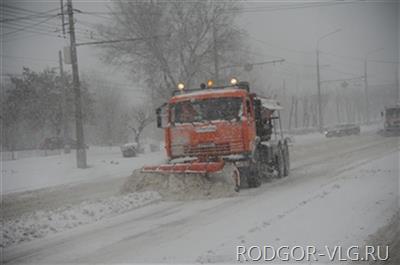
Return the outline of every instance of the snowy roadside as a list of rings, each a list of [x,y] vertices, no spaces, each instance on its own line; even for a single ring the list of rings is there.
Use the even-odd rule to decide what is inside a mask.
[[[122,157],[121,151],[116,147],[112,148],[108,147],[93,147],[88,150],[88,161],[89,167],[83,170],[76,168],[75,161],[75,153],[74,151],[69,154],[64,154],[42,157],[41,156],[35,157],[23,158],[12,161],[1,161],[1,192],[3,195],[12,193],[36,190],[44,188],[67,184],[96,181],[129,176],[133,170],[141,167],[147,164],[157,163],[164,160],[164,152],[160,151],[152,153],[142,154],[136,157],[128,158]]]
[[[124,213],[139,207],[152,203],[161,199],[161,197],[157,192],[147,191],[133,193],[96,200],[85,201],[76,205],[68,205],[52,210],[41,210],[31,213],[25,214],[15,219],[7,220],[3,221],[2,226],[3,239],[0,245],[0,247],[5,248],[18,244],[40,238],[46,237],[46,236],[64,231],[83,225],[91,224],[100,220]]]

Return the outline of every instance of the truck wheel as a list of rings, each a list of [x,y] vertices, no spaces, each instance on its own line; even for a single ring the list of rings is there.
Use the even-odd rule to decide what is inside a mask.
[[[256,188],[260,186],[261,184],[261,180],[259,176],[257,175],[253,176],[252,176],[247,179],[247,181],[249,188]]]
[[[285,140],[283,148],[283,153],[284,165],[284,169],[283,174],[285,177],[290,175],[290,162],[289,147],[287,141]]]
[[[241,177],[245,176],[247,183],[249,188],[255,188],[260,186],[261,184],[261,179],[259,175],[255,169],[254,171],[254,166],[249,166],[251,167],[239,168],[240,175]]]
[[[281,147],[279,147],[277,156],[276,157],[275,161],[276,165],[277,175],[278,178],[282,178],[284,175],[284,167],[285,167],[284,163],[283,152]]]

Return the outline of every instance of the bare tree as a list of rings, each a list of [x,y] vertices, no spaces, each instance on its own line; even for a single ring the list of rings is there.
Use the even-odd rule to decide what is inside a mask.
[[[244,48],[241,44],[242,33],[234,27],[234,21],[237,16],[236,12],[238,8],[234,1],[217,2],[196,0],[198,1],[118,1],[113,3],[111,10],[114,19],[114,23],[99,26],[100,35],[106,39],[117,39],[138,38],[138,41],[126,41],[104,46],[104,58],[106,62],[128,66],[133,77],[146,83],[152,98],[153,104],[157,104],[168,97],[179,81],[185,82],[188,87],[214,77],[216,59],[219,67],[231,63],[241,57],[237,54]]]
[[[133,131],[134,135],[134,140],[140,147],[140,138],[142,134],[144,129],[151,123],[155,120],[155,119],[152,108],[150,108],[149,104],[145,104],[141,105],[138,105],[132,108],[130,112],[131,113],[126,114],[125,117],[127,123],[127,127]]]

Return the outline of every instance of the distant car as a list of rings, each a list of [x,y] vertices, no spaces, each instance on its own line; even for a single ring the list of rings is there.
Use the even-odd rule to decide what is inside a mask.
[[[123,157],[132,157],[136,156],[139,150],[138,149],[138,144],[136,143],[127,143],[121,146],[121,150]]]
[[[67,145],[72,149],[76,149],[77,147],[77,141],[71,138],[67,138],[64,145],[64,141],[63,137],[59,137],[55,136],[56,137],[49,137],[44,140],[40,145],[39,148],[43,150],[53,150],[60,149],[64,148],[65,145]],[[85,144],[85,148],[87,149],[88,147],[89,146]]]
[[[360,133],[360,126],[355,124],[341,124],[326,129],[324,133],[326,137],[337,137],[349,135],[359,135]]]

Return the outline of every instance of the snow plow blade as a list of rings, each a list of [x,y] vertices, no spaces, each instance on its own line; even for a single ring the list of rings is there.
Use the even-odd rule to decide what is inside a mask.
[[[224,164],[223,160],[218,162],[202,162],[182,163],[166,164],[155,166],[146,166],[142,168],[142,172],[149,173],[147,172],[162,173],[171,173],[202,174],[212,173],[220,171],[224,168]]]
[[[122,189],[123,192],[152,191],[157,191],[164,199],[183,200],[203,199],[210,198],[230,197],[236,195],[240,184],[240,179],[239,172],[235,166],[231,163],[225,163],[224,161],[212,162],[200,162],[185,163],[166,164],[155,166],[146,166],[141,169],[135,170],[125,183]]]

